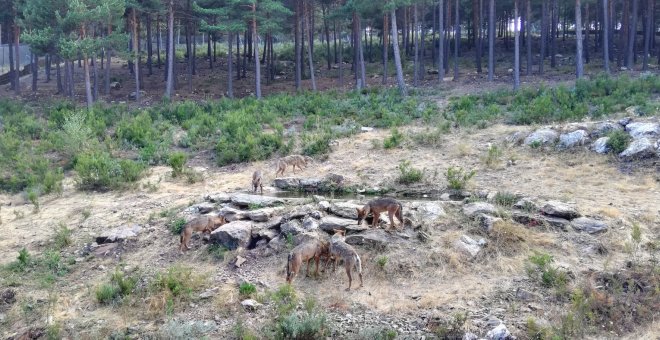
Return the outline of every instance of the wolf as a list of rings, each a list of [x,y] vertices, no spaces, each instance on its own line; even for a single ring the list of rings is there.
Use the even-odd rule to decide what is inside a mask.
[[[180,240],[180,245],[179,250],[182,255],[185,249],[186,250],[190,249],[189,243],[193,232],[196,231],[210,234],[214,230],[227,222],[223,216],[201,216],[186,223],[181,233]]]
[[[358,225],[361,225],[362,221],[366,218],[369,213],[373,213],[372,227],[376,227],[379,219],[380,213],[387,211],[390,222],[390,227],[396,229],[393,217],[396,216],[403,227],[403,216],[401,203],[392,198],[378,198],[370,201],[362,208],[356,208],[358,216]]]
[[[289,285],[291,283],[298,272],[303,263],[307,261],[307,275],[309,275],[309,269],[311,260],[314,259],[316,264],[316,268],[315,275],[318,276],[320,257],[327,257],[329,253],[329,242],[322,240],[314,240],[301,244],[296,247],[288,254],[286,271],[287,275],[286,280]]]
[[[354,268],[359,275],[360,283],[359,288],[363,286],[362,271],[361,260],[355,249],[345,242],[345,230],[334,229],[335,234],[331,237],[329,251],[331,256],[333,256],[335,260],[333,263],[333,271],[335,271],[337,263],[341,258],[343,260],[345,268],[349,281],[348,287],[345,291],[349,291],[352,283],[352,277],[351,272]]]
[[[252,178],[252,184],[253,190],[256,194],[257,188],[261,188],[260,189],[261,194],[263,194],[262,173],[262,170],[257,170],[253,173]]]
[[[294,175],[296,166],[301,170],[306,167],[308,163],[313,161],[312,157],[307,156],[297,155],[290,155],[280,158],[277,163],[277,170],[275,176],[281,174],[283,175],[287,167],[287,166],[291,165],[293,169]]]

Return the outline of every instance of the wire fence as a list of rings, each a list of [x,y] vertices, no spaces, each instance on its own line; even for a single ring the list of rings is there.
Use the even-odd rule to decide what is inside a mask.
[[[10,49],[8,44],[2,44],[0,47],[0,74],[8,73],[10,69],[9,58]],[[19,53],[20,63],[21,67],[30,63],[30,58],[31,54],[29,46],[21,44],[19,48]]]

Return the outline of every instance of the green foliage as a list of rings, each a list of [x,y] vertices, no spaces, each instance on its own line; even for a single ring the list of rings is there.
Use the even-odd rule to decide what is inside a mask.
[[[449,167],[446,172],[445,176],[448,182],[448,188],[454,190],[462,190],[466,188],[467,184],[476,174],[475,170],[468,171],[460,167]]]
[[[126,184],[137,181],[141,176],[145,168],[143,164],[129,160],[118,160],[110,156],[110,154],[103,152],[94,152],[79,155],[76,161],[75,169],[78,175],[77,180],[78,187],[84,190],[107,190],[120,188]]]
[[[21,271],[22,271],[29,265],[30,261],[30,255],[26,248],[22,248],[19,252],[17,259],[18,266],[15,268],[17,268]]]
[[[332,139],[332,134],[325,132],[320,133],[305,133],[301,135],[302,153],[309,156],[322,155],[328,154],[331,150],[330,144]]]
[[[495,194],[494,201],[497,205],[504,207],[510,208],[511,207],[518,201],[519,197],[519,196],[509,192],[505,192],[499,191]]]
[[[187,160],[187,156],[185,153],[181,152],[173,152],[175,153],[171,153],[168,160],[168,164],[172,167],[173,173],[172,172],[173,177],[177,177],[183,173],[185,164]]]
[[[528,260],[533,266],[527,266],[527,272],[530,277],[538,282],[543,286],[549,288],[556,287],[561,294],[564,290],[568,282],[568,276],[566,272],[551,265],[554,259],[550,254],[535,252],[535,254],[529,257]]]
[[[419,182],[423,179],[424,175],[424,171],[413,167],[408,160],[402,160],[398,167],[400,173],[398,178],[398,182],[402,184],[410,184]]]
[[[463,336],[464,332],[464,326],[467,319],[467,313],[455,313],[451,319],[441,322],[433,328],[433,331],[439,339],[459,339]]]
[[[382,271],[386,265],[388,261],[388,257],[384,255],[378,257],[376,262],[378,266]]]
[[[255,293],[256,293],[256,286],[250,283],[244,282],[239,285],[239,294],[245,297],[248,297]]]
[[[180,217],[171,221],[169,225],[170,226],[169,228],[172,233],[173,234],[177,235],[181,234],[186,223],[186,221],[184,218]]]
[[[395,340],[398,334],[396,330],[387,328],[383,328],[377,329],[370,328],[365,330],[360,330],[358,337],[358,339],[371,340]]]
[[[170,268],[165,272],[158,273],[153,284],[154,288],[161,291],[165,291],[176,297],[190,294],[194,290],[195,280],[192,274],[192,268],[186,267],[175,266]]]
[[[37,192],[33,190],[29,190],[27,193],[27,197],[29,201],[33,204],[34,208],[34,211],[37,212],[39,211],[39,203],[38,198],[39,196]]]
[[[624,151],[628,146],[632,138],[628,133],[622,130],[614,130],[608,134],[608,139],[606,143],[607,148],[613,153],[618,154]]]
[[[487,153],[483,158],[482,160],[487,166],[491,167],[497,165],[500,161],[500,159],[502,155],[502,151],[498,146],[494,145],[490,145],[488,148]]]
[[[212,244],[207,247],[208,251],[214,259],[219,260],[221,261],[225,259],[226,253],[228,249],[222,245],[218,244]]]
[[[101,304],[108,304],[113,301],[118,294],[118,288],[110,284],[105,283],[97,287],[95,294],[97,301]]]
[[[394,148],[400,146],[401,143],[404,137],[399,131],[398,129],[392,127],[390,136],[384,139],[383,144],[383,148],[388,149]]]

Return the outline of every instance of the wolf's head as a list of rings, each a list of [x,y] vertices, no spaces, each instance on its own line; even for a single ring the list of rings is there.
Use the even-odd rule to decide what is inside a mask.
[[[345,239],[345,235],[346,231],[345,230],[337,229],[333,229],[334,233],[331,239],[331,242],[344,241]]]
[[[357,213],[358,217],[357,225],[361,225],[363,220],[366,218],[370,211],[369,207],[367,206],[366,206],[362,208],[356,208]]]

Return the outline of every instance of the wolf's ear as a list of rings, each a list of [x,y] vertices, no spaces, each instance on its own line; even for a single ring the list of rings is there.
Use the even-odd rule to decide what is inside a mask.
[[[345,235],[346,231],[347,230],[340,230],[340,234],[343,235]]]

